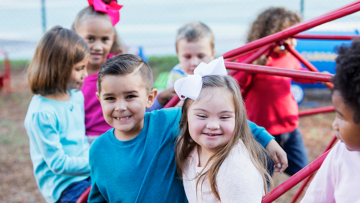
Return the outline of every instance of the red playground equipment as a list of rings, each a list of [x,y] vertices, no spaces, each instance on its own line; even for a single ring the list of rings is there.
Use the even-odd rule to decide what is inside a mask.
[[[4,69],[5,71],[3,75],[0,74],[0,91],[3,88],[5,88],[5,92],[8,93],[12,92],[11,91],[11,81],[10,62],[8,58],[8,53],[5,51],[0,51],[0,56],[4,55],[5,56],[4,63]]]
[[[351,14],[360,11],[360,1],[355,2],[306,22],[299,23],[282,31],[249,43],[241,47],[223,54],[226,68],[235,71],[243,71],[253,73],[275,75],[303,79],[312,80],[325,83],[330,89],[334,86],[329,82],[332,76],[331,74],[321,73],[306,59],[295,50],[282,41],[288,38],[310,39],[350,40],[359,36],[310,35],[299,34],[299,33],[325,23]],[[291,177],[280,185],[275,188],[263,198],[262,203],[268,203],[275,200],[290,189],[303,180],[306,179],[303,184],[293,198],[291,202],[296,202],[301,195],[304,189],[311,179],[313,173],[318,170],[329,152],[331,148],[336,141],[336,137],[334,136],[322,155],[307,166]],[[281,45],[297,58],[306,67],[311,71],[291,70],[250,64],[259,57],[273,49],[277,45]],[[321,113],[334,112],[334,108],[331,106],[327,107],[317,108],[299,112],[299,116],[306,116]],[[175,95],[165,106],[164,108],[173,107],[181,100]],[[90,189],[88,188],[77,202],[86,202]],[[231,62],[245,55],[250,55],[248,58],[240,63]]]

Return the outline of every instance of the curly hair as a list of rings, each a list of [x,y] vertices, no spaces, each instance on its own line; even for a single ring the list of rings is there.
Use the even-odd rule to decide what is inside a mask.
[[[271,7],[258,15],[257,19],[253,22],[248,34],[247,41],[248,43],[267,36],[283,30],[291,26],[300,22],[301,20],[300,16],[296,13],[291,11],[289,11],[282,7]]]
[[[334,85],[333,91],[337,90],[343,98],[345,104],[349,106],[354,112],[354,116],[353,119],[355,123],[360,123],[360,62],[360,40],[353,40],[350,46],[345,44],[339,47],[336,47],[336,51],[338,54],[336,61],[337,65],[335,69],[336,73],[334,77],[330,80]]]

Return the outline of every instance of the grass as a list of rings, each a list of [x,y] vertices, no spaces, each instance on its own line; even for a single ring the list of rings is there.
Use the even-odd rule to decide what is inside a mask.
[[[156,56],[151,56],[153,57],[149,57],[149,64],[153,71],[154,77],[155,78],[162,72],[169,72],[173,67],[179,63],[177,56],[164,56],[160,57]]]

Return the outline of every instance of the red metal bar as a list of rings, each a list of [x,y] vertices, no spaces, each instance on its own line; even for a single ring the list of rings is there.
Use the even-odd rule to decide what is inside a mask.
[[[320,168],[321,165],[326,157],[330,151],[331,150],[329,150],[311,163],[295,174],[288,179],[265,196],[263,197],[262,202],[263,203],[269,203],[273,201],[300,182],[305,178],[313,173]]]
[[[330,107],[322,107],[313,109],[305,110],[299,112],[299,117],[312,115],[321,113],[325,113],[334,112],[335,110],[333,106],[328,106]]]
[[[332,35],[317,35],[302,34],[298,34],[293,36],[293,37],[299,39],[314,39],[331,40],[351,40],[355,38],[360,38],[360,36],[348,36]]]
[[[179,95],[176,95],[170,100],[169,101],[163,108],[175,107],[176,105],[180,100],[181,99],[177,96]]]
[[[243,61],[240,63],[246,63],[250,64],[251,63],[267,52],[271,49],[275,48],[273,47],[275,46],[271,44],[267,44],[269,45],[266,45],[247,58]]]
[[[251,53],[256,51],[262,48],[263,47],[258,47],[260,48],[257,48],[253,50],[239,54],[240,55],[235,55],[235,56],[228,58],[224,58],[225,61],[231,61],[229,62],[236,60],[241,57],[245,55],[251,54]]]
[[[248,64],[229,62],[225,62],[225,65],[227,69],[244,71],[252,73],[263,74],[275,75],[288,77],[304,79],[310,80],[314,80],[322,82],[330,82],[330,80],[332,76],[331,74],[315,72],[306,71],[302,70],[293,70],[281,68],[273,67],[262,66],[258,65]]]
[[[290,46],[286,43],[284,43],[285,48],[294,56],[303,64],[310,70],[314,72],[319,72],[315,66],[313,65],[306,59],[297,51],[291,46]],[[323,84],[327,86],[327,87],[331,89],[333,88],[333,84],[329,83],[328,83]]]
[[[303,184],[300,187],[297,192],[294,196],[292,200],[291,199],[291,203],[295,203],[301,195],[305,188],[309,183],[312,179],[314,175],[314,173],[312,174],[304,180]],[[334,136],[333,137],[329,144],[325,149],[323,153],[328,152],[326,151],[330,150],[337,140],[337,138],[338,137]]]
[[[228,52],[222,55],[225,58],[229,58],[238,55],[242,53],[247,52],[270,43],[280,41],[301,32],[314,27],[325,23],[342,17],[358,11],[360,10],[360,6],[359,1],[353,5],[349,5],[345,8],[331,12],[319,18],[314,19],[307,22],[298,24],[288,28],[282,31],[257,40],[249,43],[241,47]]]
[[[88,199],[89,194],[91,189],[91,186],[89,186],[81,195],[76,202],[77,203],[86,203]]]

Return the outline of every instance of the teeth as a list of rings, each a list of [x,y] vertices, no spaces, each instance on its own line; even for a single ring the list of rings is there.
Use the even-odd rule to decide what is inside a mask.
[[[124,117],[120,118],[116,117],[117,120],[125,120],[129,118],[130,116],[126,117]]]

